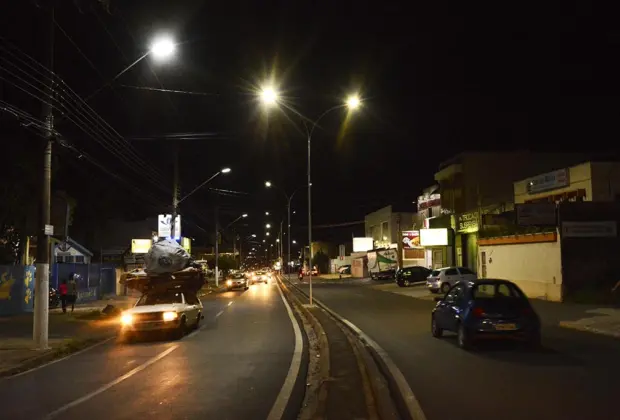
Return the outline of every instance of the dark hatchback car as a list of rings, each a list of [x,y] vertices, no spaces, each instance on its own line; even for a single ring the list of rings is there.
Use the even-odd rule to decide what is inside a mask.
[[[394,269],[390,269],[386,270],[377,272],[371,272],[370,275],[371,279],[376,281],[387,280],[393,280],[395,277],[396,270]]]
[[[487,339],[510,339],[524,341],[533,348],[539,347],[541,339],[540,332],[540,319],[533,309],[527,297],[514,283],[505,280],[485,279],[456,283],[445,296],[436,298],[437,304],[432,313],[431,332],[434,337],[441,337],[444,331],[456,332],[458,336],[458,345],[464,349],[470,349],[475,341]]]
[[[426,268],[421,266],[414,266],[412,267],[406,267],[399,269],[396,273],[396,282],[398,286],[403,287],[408,287],[415,283],[425,283],[428,276],[431,274],[432,270]]]

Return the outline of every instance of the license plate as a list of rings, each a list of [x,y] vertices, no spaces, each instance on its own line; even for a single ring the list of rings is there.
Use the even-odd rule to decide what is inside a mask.
[[[507,331],[516,330],[517,328],[516,324],[496,324],[495,327],[496,330]]]

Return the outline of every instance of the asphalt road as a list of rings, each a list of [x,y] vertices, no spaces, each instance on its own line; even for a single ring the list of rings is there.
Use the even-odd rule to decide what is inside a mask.
[[[377,342],[390,356],[402,372],[419,402],[428,420],[458,420],[537,419],[551,420],[584,419],[619,419],[620,413],[617,402],[620,394],[620,340],[561,328],[548,319],[556,315],[542,313],[544,351],[531,352],[513,345],[498,343],[486,345],[471,353],[459,349],[453,336],[435,340],[430,333],[430,315],[434,301],[410,297],[425,294],[416,288],[398,290],[392,285],[375,285],[349,282],[345,284],[315,284],[313,289],[315,297],[358,327]]]
[[[131,344],[120,344],[113,340],[80,354],[23,375],[0,381],[0,418],[9,419],[133,419],[263,419],[296,418],[304,387],[307,361],[299,360],[303,355],[303,337],[295,333],[293,324],[276,284],[266,285],[253,285],[247,292],[228,292],[203,298],[205,319],[201,329],[178,341],[150,339]],[[298,360],[299,374],[291,368],[292,360]]]

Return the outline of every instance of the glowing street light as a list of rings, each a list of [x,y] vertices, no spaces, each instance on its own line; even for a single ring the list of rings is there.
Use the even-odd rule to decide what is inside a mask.
[[[270,232],[266,232],[266,236],[270,236]]]
[[[220,172],[224,174],[230,173],[231,171],[231,169],[227,167],[220,170]]]
[[[265,184],[266,187],[269,188],[273,185],[272,184],[270,181],[266,181]]]
[[[151,46],[149,50],[150,54],[152,54],[155,59],[160,60],[164,60],[170,58],[174,54],[176,50],[176,46],[172,39],[166,36],[167,37],[160,37],[155,39]]]
[[[259,97],[264,104],[268,106],[272,106],[276,105],[279,99],[279,96],[278,92],[272,87],[268,86],[261,89]]]
[[[296,240],[292,240],[292,243],[295,244],[296,244]]]
[[[242,218],[245,218],[249,216],[247,215],[249,214],[245,213],[243,215],[242,213]]]
[[[251,236],[252,238],[256,238],[256,234],[252,234]]]
[[[266,216],[269,216],[269,212],[267,210],[265,213]]]
[[[270,229],[271,227],[271,225],[270,224],[266,224],[266,229]]]
[[[276,242],[279,243],[281,241],[278,239],[276,239]]]
[[[348,108],[353,110],[359,108],[360,104],[361,106],[361,101],[358,95],[352,95],[347,98],[346,105]]]

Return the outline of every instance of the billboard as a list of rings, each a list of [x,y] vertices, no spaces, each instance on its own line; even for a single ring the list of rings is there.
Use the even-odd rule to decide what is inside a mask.
[[[425,247],[434,246],[444,246],[448,245],[448,230],[445,228],[437,228],[433,229],[420,229],[420,241],[421,245]]]
[[[354,237],[353,240],[353,252],[365,252],[373,249],[373,238],[367,237]]]
[[[403,249],[411,249],[420,247],[420,231],[416,230],[412,230],[408,231],[402,231],[402,243]]]
[[[152,240],[150,239],[132,239],[131,246],[131,250],[132,254],[147,254],[152,245]]]
[[[167,214],[159,214],[158,217],[158,236],[160,237],[171,238],[171,215]],[[181,237],[181,216],[177,214],[175,224],[175,233],[174,238],[179,241]]]

